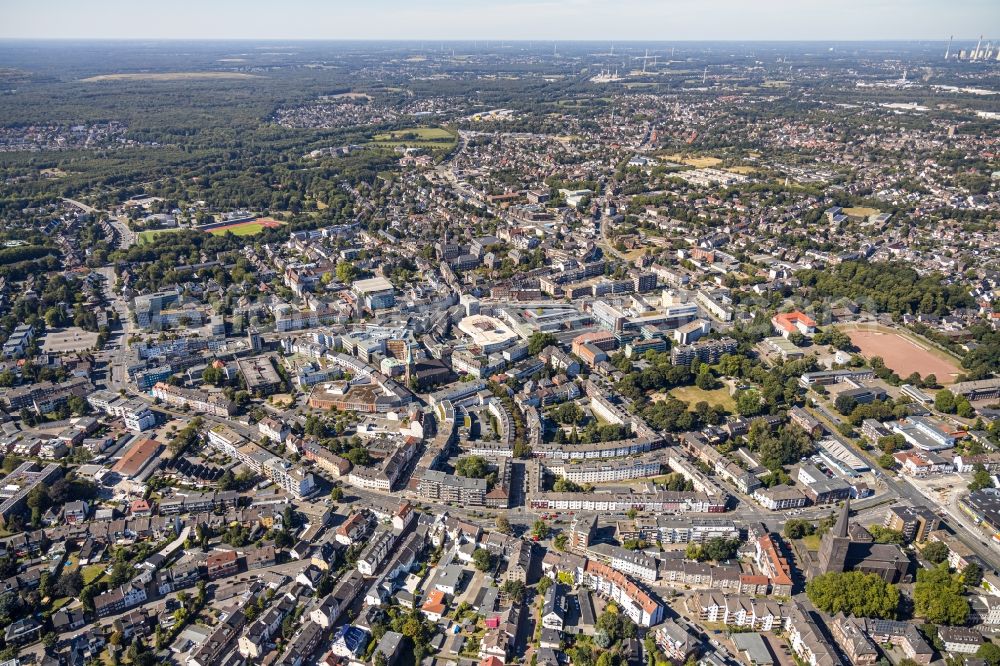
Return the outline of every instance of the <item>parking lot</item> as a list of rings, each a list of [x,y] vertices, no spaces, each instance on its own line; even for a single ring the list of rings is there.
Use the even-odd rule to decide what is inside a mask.
[[[85,331],[77,327],[69,327],[71,328],[51,330],[42,338],[41,347],[44,352],[55,353],[80,352],[92,349],[97,346],[98,333]]]

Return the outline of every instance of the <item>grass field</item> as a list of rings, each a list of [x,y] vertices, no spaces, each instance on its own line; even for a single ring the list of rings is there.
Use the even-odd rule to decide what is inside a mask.
[[[818,551],[820,546],[821,539],[817,534],[813,534],[802,538],[801,540],[803,544],[808,550],[813,551]]]
[[[85,585],[89,584],[104,575],[105,569],[105,565],[99,564],[93,564],[82,567],[81,574]]]
[[[457,133],[443,128],[429,127],[420,127],[375,134],[370,145],[381,148],[393,149],[400,148],[409,148],[424,149],[438,153],[444,153],[452,149],[457,143]]]
[[[669,393],[678,399],[687,403],[692,411],[697,403],[702,401],[706,402],[711,406],[715,406],[720,407],[728,411],[733,411],[735,408],[735,402],[729,394],[728,388],[724,387],[708,391],[699,388],[695,386],[688,386],[686,387],[678,387],[670,390]]]
[[[446,142],[455,140],[455,134],[443,128],[427,127],[416,128],[401,130],[396,130],[389,132],[375,135],[374,141],[380,143],[390,143],[420,141],[425,141]]]
[[[680,154],[673,154],[665,157],[665,159],[697,168],[715,167],[723,161],[721,159],[709,156],[687,156]]]
[[[724,170],[731,172],[743,175],[747,175],[756,173],[760,170],[756,167],[745,165],[738,166],[728,167]]]
[[[167,81],[202,80],[249,79],[260,78],[256,75],[236,72],[166,72],[162,73],[121,73],[100,75],[82,79],[81,82],[128,81],[154,81],[163,82]]]
[[[172,228],[168,229],[164,229],[148,230],[137,233],[137,239],[140,244],[151,243],[158,235],[177,232],[181,230],[178,228]]]
[[[843,214],[856,217],[862,217],[866,218],[880,213],[881,211],[877,209],[868,207],[858,207],[854,208],[843,208]]]
[[[960,370],[958,361],[949,354],[932,346],[907,332],[875,324],[866,324],[861,326],[847,326],[841,327],[849,336],[853,344],[859,348],[862,355],[867,358],[878,356],[882,358],[886,366],[904,378],[917,371],[923,378],[933,373],[941,384],[952,384]]]

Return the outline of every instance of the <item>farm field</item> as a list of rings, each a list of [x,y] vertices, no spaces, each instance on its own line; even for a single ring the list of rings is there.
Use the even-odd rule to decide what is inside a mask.
[[[886,366],[902,377],[906,377],[915,371],[923,377],[933,373],[941,384],[952,384],[960,370],[958,362],[948,354],[929,345],[901,331],[882,326],[865,325],[864,327],[843,327],[854,345],[858,347],[865,358],[878,356],[882,358]]]
[[[237,72],[165,72],[161,73],[120,73],[100,75],[81,79],[82,82],[127,81],[155,81],[164,82],[168,81],[203,80],[250,79],[260,78],[256,75]]]

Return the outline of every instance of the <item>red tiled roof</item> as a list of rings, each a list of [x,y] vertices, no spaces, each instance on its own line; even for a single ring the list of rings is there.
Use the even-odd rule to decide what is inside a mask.
[[[131,447],[126,453],[111,469],[123,476],[134,476],[147,464],[149,460],[160,449],[160,444],[153,440],[146,439],[139,442]]]
[[[587,560],[585,567],[585,571],[604,579],[612,582],[616,585],[635,603],[639,605],[648,613],[653,613],[659,604],[646,592],[633,582],[624,574],[598,562]]]

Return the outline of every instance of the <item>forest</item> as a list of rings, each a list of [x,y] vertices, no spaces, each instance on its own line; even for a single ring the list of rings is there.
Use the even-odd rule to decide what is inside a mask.
[[[948,284],[941,274],[921,275],[909,265],[901,262],[878,262],[848,261],[832,267],[799,271],[796,275],[814,299],[847,298],[858,301],[862,307],[873,307],[876,312],[896,315],[907,314],[950,314],[955,308],[975,306],[974,301],[965,288],[958,284]]]

